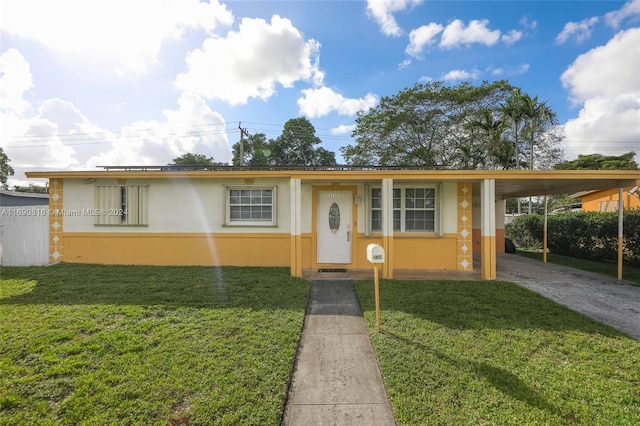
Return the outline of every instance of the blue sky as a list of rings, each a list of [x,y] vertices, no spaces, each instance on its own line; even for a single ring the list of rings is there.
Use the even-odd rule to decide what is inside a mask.
[[[336,151],[350,142],[356,111],[377,105],[379,99],[421,82],[443,80],[450,84],[504,79],[547,102],[556,111],[565,134],[564,150],[567,160],[588,152],[617,155],[634,150],[640,154],[640,0],[619,1],[253,1],[57,0],[0,0],[0,141],[17,173],[8,184],[25,183],[24,171],[83,169],[112,164],[139,165],[165,164],[185,152],[201,153],[221,161],[231,160],[230,146],[239,140],[238,122],[252,134],[262,132],[277,138],[288,119],[307,115],[326,149]]]

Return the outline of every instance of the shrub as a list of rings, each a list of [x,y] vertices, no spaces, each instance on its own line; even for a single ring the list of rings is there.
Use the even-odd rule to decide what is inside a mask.
[[[616,212],[610,213],[588,212],[569,212],[548,216],[548,248],[551,253],[579,258],[603,261],[616,261],[618,246],[618,216]],[[507,225],[505,230],[507,237],[512,239],[517,246],[533,249],[541,249],[543,242],[543,229],[544,217],[537,214],[518,216],[511,224]],[[640,209],[624,211],[623,248],[623,255],[626,262],[640,266]]]

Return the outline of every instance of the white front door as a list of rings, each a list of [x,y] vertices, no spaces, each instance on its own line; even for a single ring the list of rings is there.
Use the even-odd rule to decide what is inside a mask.
[[[317,263],[351,264],[352,257],[352,192],[330,191],[325,192],[319,192],[318,206],[317,211]]]

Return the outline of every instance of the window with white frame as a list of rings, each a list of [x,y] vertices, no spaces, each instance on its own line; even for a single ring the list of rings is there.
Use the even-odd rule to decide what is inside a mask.
[[[148,225],[147,218],[147,211],[148,185],[108,185],[108,186],[96,186],[96,208],[92,213],[96,218],[95,225],[110,225],[114,226],[121,225],[144,226]]]
[[[225,224],[232,226],[276,226],[276,211],[275,207],[276,191],[276,187],[269,187],[247,187],[243,188],[235,187],[228,187],[226,197],[226,217]]]
[[[436,191],[434,187],[401,187],[393,189],[393,232],[436,232]],[[370,228],[372,232],[382,232],[382,199],[381,188],[371,188],[371,215]]]

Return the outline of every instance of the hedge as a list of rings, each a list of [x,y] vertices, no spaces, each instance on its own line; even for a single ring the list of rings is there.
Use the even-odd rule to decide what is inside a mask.
[[[602,261],[617,261],[618,233],[618,213],[580,212],[567,212],[548,216],[548,248],[550,253],[578,258]],[[533,249],[541,249],[543,244],[543,230],[544,216],[539,214],[521,215],[505,227],[506,236],[512,240],[516,246]],[[626,263],[640,266],[640,209],[624,210],[623,231],[623,256]]]

